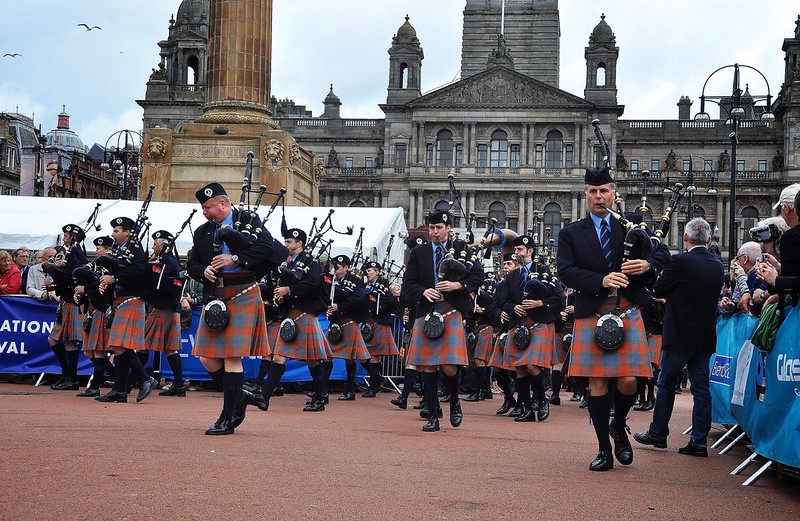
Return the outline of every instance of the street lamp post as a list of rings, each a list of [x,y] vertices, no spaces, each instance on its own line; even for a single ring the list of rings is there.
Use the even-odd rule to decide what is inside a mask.
[[[113,133],[107,140],[104,147],[104,160],[100,167],[107,172],[112,172],[116,173],[120,194],[120,199],[138,198],[138,183],[136,179],[139,172],[139,154],[142,135],[138,132],[125,129]],[[110,149],[108,144],[115,140],[117,145]],[[138,138],[139,145],[136,144]]]
[[[701,103],[700,111],[695,117],[695,121],[710,121],[710,116],[705,111],[705,100],[710,101],[718,105],[728,113],[731,131],[729,137],[731,142],[730,187],[730,204],[728,230],[728,262],[734,259],[737,251],[736,206],[737,147],[738,143],[738,132],[740,121],[746,114],[745,108],[741,106],[742,95],[743,91],[740,87],[740,68],[746,68],[754,71],[761,76],[767,87],[767,96],[754,96],[752,100],[753,106],[757,101],[766,100],[765,111],[759,116],[760,120],[766,123],[774,121],[775,117],[771,110],[771,96],[768,82],[765,76],[756,68],[746,65],[737,64],[722,66],[710,74],[704,84],[700,99]],[[734,75],[731,96],[706,96],[705,89],[710,79],[718,72],[728,68],[734,68]],[[725,99],[730,99],[730,108],[726,107],[721,101]]]

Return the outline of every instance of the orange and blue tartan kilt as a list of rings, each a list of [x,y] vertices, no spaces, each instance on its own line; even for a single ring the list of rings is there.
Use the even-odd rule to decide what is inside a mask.
[[[297,335],[293,341],[287,342],[278,336],[276,342],[273,354],[285,357],[290,359],[307,361],[326,360],[330,351],[330,346],[315,315],[305,313],[293,308],[288,316],[296,321]]]
[[[553,356],[553,364],[559,364],[564,362],[566,358],[567,351],[564,347],[564,343],[563,338],[568,333],[562,330],[561,334],[557,332],[555,334],[555,338]]]
[[[662,335],[648,334],[647,340],[649,348],[650,358],[651,363],[657,367],[659,367],[660,363],[662,347]]]
[[[78,305],[72,302],[63,301],[62,306],[62,323],[56,322],[50,335],[51,339],[63,342],[82,341],[84,337],[83,326],[83,314]]]
[[[506,347],[505,347],[507,335],[503,334],[496,339],[493,351],[487,365],[500,369],[509,370],[514,370],[513,366],[507,364],[505,354]]]
[[[521,324],[529,329],[530,335],[530,344],[525,348],[519,348],[514,343],[514,334],[515,328],[510,329],[506,339],[506,356],[505,363],[513,367],[520,367],[530,365],[546,368],[551,366],[555,340],[555,329],[553,323],[547,324],[536,323],[530,318],[526,316],[522,320]]]
[[[246,283],[239,285],[232,285],[214,288],[213,293],[214,297],[227,299],[236,295],[243,290],[248,289],[243,294],[225,302],[229,315],[229,324],[221,331],[213,331],[206,326],[204,318],[205,309],[201,314],[195,344],[192,352],[194,356],[212,358],[232,358],[252,356],[262,356],[266,353],[267,339],[267,333],[262,299],[258,286]]]
[[[625,340],[622,346],[614,351],[605,351],[596,344],[594,337],[595,329],[598,318],[594,315],[575,319],[574,333],[570,356],[569,376],[580,376],[606,378],[611,377],[652,377],[648,343],[640,311],[637,309],[623,318],[625,330]],[[616,297],[608,297],[596,312],[601,315],[611,311],[615,307]],[[623,297],[620,305],[623,312],[632,305]]]
[[[113,304],[114,313],[114,317],[109,333],[108,346],[112,348],[120,348],[136,350],[140,350],[145,348],[145,308],[144,303],[141,298],[135,297],[116,297]]]
[[[488,325],[485,325],[477,328],[476,335],[477,339],[473,359],[475,360],[488,361],[492,354],[493,330],[492,326]]]
[[[180,320],[180,314],[174,310],[153,308],[146,316],[145,341],[146,348],[156,351],[179,351],[181,347]]]
[[[391,326],[380,324],[375,322],[371,323],[374,333],[372,339],[366,343],[366,347],[370,356],[389,356],[399,354],[392,332]]]
[[[451,307],[448,303],[444,303],[444,308],[440,312],[444,317],[444,332],[442,336],[434,340],[427,338],[423,331],[424,317],[417,318],[414,324],[411,344],[408,351],[408,363],[414,365],[432,366],[443,365],[452,365],[467,366],[468,360],[466,342],[466,336],[461,313]]]
[[[266,323],[267,336],[266,353],[262,356],[268,357],[273,355],[275,347],[279,333],[280,325],[280,321],[275,320],[271,320]]]
[[[82,349],[84,353],[90,353],[94,351],[106,351],[108,347],[109,331],[105,327],[105,313],[95,309],[92,313],[92,321],[91,328],[89,333],[84,332],[84,337]],[[91,358],[92,354],[87,354],[87,358]]]
[[[364,341],[357,323],[351,320],[343,321],[340,325],[342,329],[343,337],[341,341],[337,344],[331,344],[332,353],[332,357],[348,360],[365,360],[369,358],[370,354]]]

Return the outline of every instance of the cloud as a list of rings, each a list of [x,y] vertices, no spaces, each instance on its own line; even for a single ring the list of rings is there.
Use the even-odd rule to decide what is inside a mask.
[[[76,124],[73,129],[84,141],[84,145],[91,147],[96,142],[102,146],[105,145],[106,141],[115,133],[121,130],[129,130],[137,132],[141,132],[142,124],[142,109],[130,109],[120,113],[108,115],[106,114],[99,114],[92,117],[89,121]],[[109,146],[116,146],[116,137],[109,142]],[[120,146],[125,145],[122,142]]]
[[[0,111],[12,113],[19,113],[26,116],[32,117],[36,114],[40,116],[46,112],[44,104],[33,98],[28,90],[14,81],[3,81],[0,85]]]

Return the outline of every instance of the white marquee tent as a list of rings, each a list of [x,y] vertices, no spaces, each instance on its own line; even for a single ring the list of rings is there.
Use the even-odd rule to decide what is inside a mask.
[[[85,227],[88,218],[97,203],[101,204],[97,221],[102,230],[91,229],[87,233],[87,252],[93,253],[92,238],[111,233],[110,220],[123,215],[135,219],[143,205],[140,201],[55,198],[13,196],[0,196],[0,249],[12,250],[22,245],[34,250],[60,244],[62,225],[72,223]],[[333,238],[332,251],[334,255],[345,254],[352,257],[360,228],[364,226],[363,239],[363,253],[366,258],[376,258],[382,263],[391,235],[395,236],[390,258],[397,265],[402,265],[405,246],[402,239],[397,238],[398,234],[407,232],[402,208],[335,208],[331,218],[334,228],[343,232],[351,225],[354,230],[351,236],[329,232],[324,239]],[[152,202],[148,208],[147,215],[151,224],[150,233],[163,229],[175,234],[194,208],[198,210],[190,224],[193,230],[205,222],[198,203]],[[315,216],[320,224],[328,215],[330,207],[286,207],[286,225],[309,231]],[[280,238],[281,208],[276,208],[266,227],[274,237]],[[188,226],[178,239],[176,245],[180,254],[185,255],[193,242]],[[267,214],[268,206],[262,206],[258,212],[262,218]]]

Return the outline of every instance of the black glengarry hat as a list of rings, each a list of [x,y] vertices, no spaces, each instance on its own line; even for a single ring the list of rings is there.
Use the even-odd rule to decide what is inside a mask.
[[[434,210],[428,214],[427,220],[429,225],[434,224],[441,224],[452,225],[452,216],[450,212],[446,210]]]
[[[124,229],[129,231],[133,230],[135,226],[135,222],[133,219],[126,217],[120,217],[113,219],[110,223],[112,227],[120,227]]]
[[[292,239],[303,242],[304,246],[307,242],[307,234],[302,230],[298,228],[291,228],[284,231],[283,236],[284,239]]]
[[[200,189],[195,193],[195,196],[200,203],[202,204],[214,197],[220,195],[227,195],[227,193],[222,185],[216,182],[213,182],[206,185]]]
[[[602,167],[598,168],[585,168],[585,183],[592,186],[598,186],[615,182],[611,176],[609,167]]]

